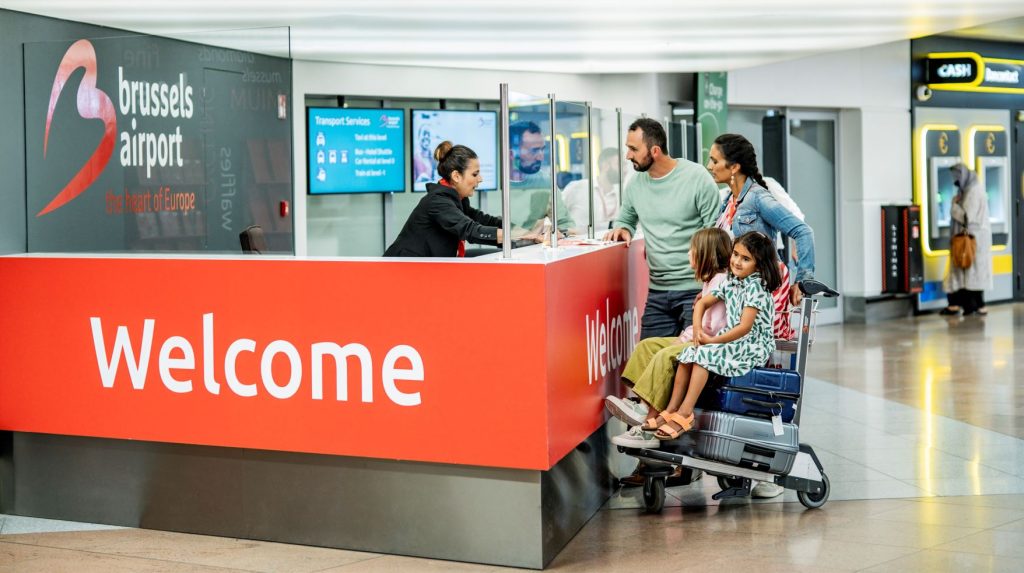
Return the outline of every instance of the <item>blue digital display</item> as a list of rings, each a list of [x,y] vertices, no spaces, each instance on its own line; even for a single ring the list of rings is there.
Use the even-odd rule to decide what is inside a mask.
[[[307,108],[308,189],[310,194],[401,192],[405,190],[405,137],[404,110],[395,109]]]

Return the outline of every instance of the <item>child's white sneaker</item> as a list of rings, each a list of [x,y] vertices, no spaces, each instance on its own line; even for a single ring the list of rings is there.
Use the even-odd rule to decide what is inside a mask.
[[[660,441],[654,437],[654,433],[645,431],[638,425],[633,427],[628,431],[620,435],[611,437],[612,443],[619,446],[630,448],[655,448],[660,445]]]
[[[605,398],[605,407],[612,415],[621,420],[630,426],[636,426],[641,425],[645,422],[648,411],[647,407],[642,404],[626,399],[621,399],[614,395],[610,395]]]
[[[776,497],[784,492],[786,488],[771,482],[758,482],[752,489],[751,496],[755,498],[772,498]]]

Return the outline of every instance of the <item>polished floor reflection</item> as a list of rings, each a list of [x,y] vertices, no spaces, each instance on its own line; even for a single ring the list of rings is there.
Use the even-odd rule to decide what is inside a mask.
[[[864,326],[852,325],[820,327],[809,365],[801,431],[802,441],[814,445],[833,484],[830,501],[820,510],[805,510],[790,492],[774,500],[711,500],[718,487],[709,478],[687,487],[669,488],[665,511],[658,515],[645,515],[637,488],[619,491],[550,565],[556,571],[884,571],[1024,571],[1024,356],[1024,336],[1015,336],[1024,320],[1024,305],[994,305],[988,317],[947,320],[934,315]],[[370,571],[509,571],[505,568],[251,541],[132,529],[121,529],[0,515],[0,572],[239,571],[352,573]],[[616,460],[623,473],[631,468],[631,459]],[[621,431],[611,422],[609,432]]]
[[[934,314],[873,325],[848,325],[819,327],[808,365],[810,375],[853,389],[976,426],[1024,439],[1024,394],[1020,385],[1024,373],[1024,304],[1000,304],[991,306],[988,317],[944,317]]]

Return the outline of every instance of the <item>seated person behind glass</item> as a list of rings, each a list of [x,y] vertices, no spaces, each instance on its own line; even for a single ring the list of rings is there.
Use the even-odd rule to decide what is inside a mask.
[[[468,147],[444,141],[434,151],[438,171],[442,178],[439,183],[427,183],[427,193],[415,208],[395,241],[385,252],[383,256],[408,257],[447,257],[464,256],[465,249],[463,240],[480,244],[493,245],[502,243],[502,219],[471,208],[468,198],[473,195],[481,181],[479,160],[475,152]]]
[[[598,174],[594,182],[594,223],[595,233],[608,230],[619,213],[619,154],[615,148],[606,148],[599,155],[597,164]],[[582,225],[590,220],[589,179],[581,179],[568,183],[562,191],[563,202],[568,206],[570,217]]]
[[[513,123],[510,127],[510,213],[511,223],[519,229],[513,229],[513,237],[527,236],[532,237],[542,232],[543,220],[551,215],[551,198],[552,182],[550,174],[541,171],[545,157],[546,143],[539,127],[535,122],[523,120]],[[575,223],[560,195],[556,193],[558,213],[557,228],[562,234],[572,232],[575,228]]]

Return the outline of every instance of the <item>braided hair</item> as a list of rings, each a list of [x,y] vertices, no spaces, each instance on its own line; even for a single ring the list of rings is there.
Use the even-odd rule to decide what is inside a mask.
[[[725,160],[727,165],[738,164],[740,173],[751,178],[761,186],[767,188],[765,181],[758,168],[756,153],[754,147],[744,136],[737,134],[722,134],[715,139],[714,144],[717,145]]]

